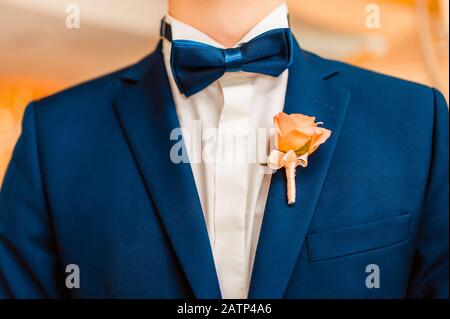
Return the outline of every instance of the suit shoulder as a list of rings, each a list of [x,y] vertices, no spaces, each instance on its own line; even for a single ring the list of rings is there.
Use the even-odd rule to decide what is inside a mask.
[[[364,87],[368,89],[375,88],[384,88],[393,87],[397,89],[419,91],[419,93],[428,92],[433,88],[426,85],[418,83],[408,80],[367,69],[340,61],[324,58],[308,51],[305,58],[311,63],[316,65],[323,64],[328,68],[336,70],[335,74],[339,74],[339,79],[343,84],[347,84],[350,88]],[[358,80],[365,80],[363,81],[356,81]]]
[[[429,86],[404,79],[384,74],[342,62],[323,58],[308,52],[305,57],[312,64],[319,65],[323,68],[334,71],[327,80],[332,83],[344,88],[350,91],[353,99],[358,100],[360,106],[377,105],[377,109],[384,111],[384,108],[416,114],[428,113],[432,111],[437,99],[442,99],[442,93],[435,89]]]
[[[88,102],[93,100],[104,99],[114,88],[117,83],[117,80],[120,79],[121,75],[127,68],[126,68],[83,82],[62,90],[56,93],[38,100],[34,103],[40,108],[62,107],[68,104],[75,104],[79,106],[84,105]]]

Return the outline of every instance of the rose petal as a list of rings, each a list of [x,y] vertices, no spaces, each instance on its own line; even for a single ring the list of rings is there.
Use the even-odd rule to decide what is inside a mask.
[[[295,129],[296,131],[300,132],[305,135],[311,136],[311,137],[315,135],[320,134],[320,133],[321,132],[317,131],[317,127],[313,126],[308,126],[310,127],[299,127]]]
[[[289,116],[291,117],[296,124],[296,126],[297,128],[302,127],[317,126],[315,124],[315,117],[312,117],[301,114],[290,114]]]
[[[274,118],[274,123],[278,134],[284,137],[288,135],[290,131],[294,130],[297,126],[294,120],[284,112],[279,112]]]
[[[280,151],[285,152],[292,150],[296,151],[302,148],[307,145],[311,141],[312,137],[312,135],[306,134],[304,132],[297,130],[293,130],[286,136],[278,136],[277,145],[277,147]]]
[[[318,132],[320,134],[317,134],[313,137],[312,142],[310,146],[310,150],[308,151],[309,155],[313,154],[321,144],[325,143],[331,135],[331,131],[327,129],[321,128],[317,128],[319,129]]]

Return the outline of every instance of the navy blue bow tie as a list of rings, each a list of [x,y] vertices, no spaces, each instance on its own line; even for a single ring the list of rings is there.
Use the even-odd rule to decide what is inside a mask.
[[[202,43],[188,40],[172,40],[170,25],[163,21],[161,31],[161,35],[172,42],[171,61],[172,72],[176,83],[181,93],[188,97],[202,90],[223,76],[225,72],[234,72],[243,71],[253,73],[257,73],[277,77],[280,75],[291,65],[293,56],[293,38],[290,29],[286,28],[274,29],[266,32],[243,44],[236,48],[228,49],[222,49]]]

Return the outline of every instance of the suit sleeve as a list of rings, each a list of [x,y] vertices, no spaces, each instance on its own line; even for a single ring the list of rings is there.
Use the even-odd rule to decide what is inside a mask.
[[[449,294],[449,168],[449,118],[448,109],[444,97],[434,89],[434,123],[432,150],[432,157],[426,195],[422,213],[422,217],[419,234],[419,238],[408,291],[409,298],[448,298]]]
[[[40,168],[35,115],[35,106],[33,103],[28,106],[24,116],[22,132],[15,149],[1,189],[0,198],[0,298],[55,298],[61,296],[60,280],[57,279],[58,268],[57,263],[55,244],[51,229],[51,220],[45,194]]]

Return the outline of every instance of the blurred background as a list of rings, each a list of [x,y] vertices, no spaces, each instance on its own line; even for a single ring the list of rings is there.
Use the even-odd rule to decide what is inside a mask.
[[[30,101],[53,93],[64,88],[133,63],[151,52],[158,40],[159,22],[166,11],[166,0],[0,0],[0,184],[20,131],[20,125],[24,109]],[[323,56],[340,60],[373,70],[436,87],[442,91],[448,100],[449,76],[448,72],[449,0],[292,0],[288,2],[293,29],[302,46]],[[68,4],[76,4],[80,10],[80,28],[66,28],[66,17],[74,11],[66,12]],[[380,19],[375,18],[378,12]]]

